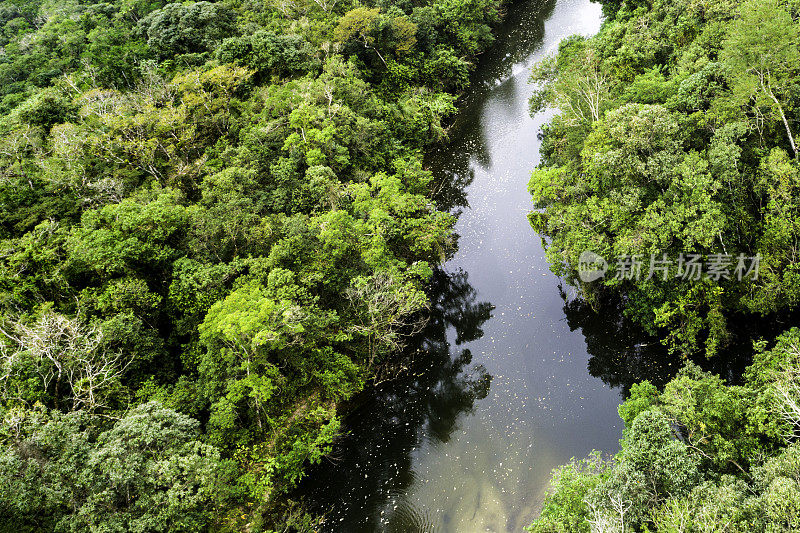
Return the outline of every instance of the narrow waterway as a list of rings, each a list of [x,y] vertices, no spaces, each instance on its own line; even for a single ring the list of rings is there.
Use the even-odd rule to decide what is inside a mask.
[[[338,444],[332,457],[314,470],[301,492],[315,511],[326,514],[326,529],[338,532],[480,532],[520,531],[536,515],[552,469],[574,457],[583,457],[592,449],[615,452],[622,432],[616,410],[623,390],[635,379],[650,377],[648,365],[653,357],[613,310],[598,316],[586,310],[548,269],[540,239],[525,220],[531,206],[526,187],[531,171],[539,163],[539,130],[549,115],[528,116],[529,68],[571,34],[594,34],[601,24],[600,6],[585,0],[527,0],[511,6],[495,47],[481,58],[481,64],[448,143],[428,159],[441,185],[437,201],[458,214],[458,251],[434,280],[432,321],[415,346],[417,363],[402,380],[383,386],[347,420],[348,437]]]

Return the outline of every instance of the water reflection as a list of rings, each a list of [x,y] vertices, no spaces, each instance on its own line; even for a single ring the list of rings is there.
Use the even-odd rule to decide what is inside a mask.
[[[527,71],[525,60],[544,42],[545,22],[556,6],[556,0],[548,0],[541,2],[521,1],[508,6],[504,24],[496,32],[496,43],[480,57],[480,68],[472,77],[470,90],[459,104],[461,110],[451,128],[452,137],[458,137],[457,144],[445,143],[429,152],[426,159],[438,178],[438,189],[434,196],[439,208],[459,215],[463,209],[469,207],[467,191],[475,176],[475,163],[487,169],[492,163],[490,145],[487,134],[490,129],[486,127],[484,113],[480,112],[490,92],[492,98],[506,104],[503,108],[510,114],[508,123],[512,124],[520,118],[513,103],[518,100],[527,100],[527,95],[520,98],[516,84],[507,82],[517,73],[515,69]]]
[[[646,379],[660,388],[670,381],[684,364],[685,359],[669,352],[659,338],[647,334],[641,327],[625,316],[624,298],[616,294],[607,294],[602,297],[596,310],[584,300],[570,295],[561,285],[559,291],[564,302],[563,310],[571,331],[579,330],[585,338],[589,355],[588,368],[590,374],[600,379],[610,387],[620,388],[623,398],[627,397],[632,385]],[[772,340],[791,324],[796,324],[800,316],[796,313],[762,317],[730,316],[728,326],[731,336],[728,344],[722,347],[719,353],[710,358],[701,352],[692,355],[690,359],[705,370],[721,377],[731,384],[741,384],[745,369],[751,364],[753,356],[753,341],[762,338]]]
[[[435,313],[416,353],[417,366],[398,383],[385,384],[346,421],[352,437],[338,444],[333,460],[313,472],[302,489],[313,512],[328,512],[327,531],[347,532],[402,531],[479,532],[519,531],[533,519],[553,468],[594,448],[614,452],[622,430],[616,411],[620,393],[586,372],[589,356],[582,333],[569,329],[558,291],[558,279],[549,271],[539,240],[525,219],[531,204],[525,187],[531,170],[539,163],[539,130],[545,117],[528,117],[529,68],[571,33],[591,34],[600,26],[600,6],[583,0],[523,0],[510,6],[495,48],[481,58],[481,66],[450,133],[450,142],[425,161],[439,181],[437,206],[457,214],[458,249],[446,266],[452,274],[438,273],[433,296]]]
[[[579,297],[570,297],[562,285],[559,290],[564,303],[563,310],[571,331],[580,330],[585,338],[589,355],[588,368],[590,374],[601,379],[609,386],[621,389],[623,396],[627,396],[632,385],[645,379],[660,387],[666,384],[680,367],[681,362],[669,354],[666,348],[656,337],[650,336],[640,327],[624,316],[624,305],[620,298],[607,298],[600,302],[599,309],[594,309],[584,300]]]
[[[495,95],[494,89],[523,69],[530,56],[543,45],[545,33],[545,23],[552,14],[556,5],[556,0],[546,0],[537,2],[516,2],[507,6],[503,25],[494,33],[497,37],[492,47],[480,56],[480,68],[472,78],[472,84],[461,116],[468,115],[472,105],[479,105],[490,91]]]
[[[431,309],[430,320],[409,349],[410,368],[398,379],[385,383],[370,393],[361,406],[348,416],[345,426],[350,434],[337,444],[330,458],[310,472],[308,479],[300,488],[313,512],[326,515],[325,525],[326,531],[371,531],[384,530],[410,532],[432,530],[431,521],[425,510],[419,509],[403,497],[415,480],[412,464],[413,455],[424,441],[447,442],[456,428],[460,416],[472,410],[475,401],[487,395],[492,378],[481,365],[471,365],[472,355],[468,349],[452,349],[460,344],[478,339],[483,335],[482,326],[491,316],[492,305],[478,300],[465,272],[448,273],[437,270],[430,288]]]

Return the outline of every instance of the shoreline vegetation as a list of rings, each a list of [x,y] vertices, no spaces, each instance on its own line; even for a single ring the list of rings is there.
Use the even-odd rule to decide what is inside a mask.
[[[634,385],[618,411],[625,425],[620,452],[609,458],[597,452],[556,469],[540,515],[528,529],[535,532],[604,532],[797,531],[800,527],[800,330],[792,317],[798,306],[800,171],[796,138],[800,108],[800,5],[796,0],[711,0],[603,0],[605,20],[599,33],[591,38],[573,37],[562,42],[557,53],[534,67],[532,78],[540,87],[531,100],[532,113],[551,106],[561,111],[545,128],[541,166],[533,172],[529,187],[535,209],[529,216],[532,227],[542,235],[552,270],[578,289],[584,300],[600,310],[609,297],[621,302],[626,316],[663,342],[683,369],[661,389],[646,380]],[[619,257],[657,258],[696,254],[701,257],[760,257],[759,275],[742,279],[731,274],[687,279],[674,263],[654,277],[613,276],[582,282],[578,270],[585,250],[611,261]],[[747,350],[753,362],[735,384],[704,371],[691,360],[731,357],[731,350]],[[763,329],[734,327],[745,323],[772,323]],[[784,333],[768,335],[778,322]]]
[[[417,329],[429,304],[425,291],[434,269],[454,251],[453,216],[438,210],[430,198],[433,176],[423,168],[422,152],[446,136],[446,124],[469,81],[475,57],[492,43],[492,29],[501,19],[502,3],[495,0],[382,1],[368,4],[331,0],[231,0],[172,3],[159,0],[8,0],[0,6],[0,403],[0,523],[6,531],[313,531],[316,519],[286,497],[310,465],[322,459],[341,430],[337,406],[365,388],[396,356],[405,336]]]

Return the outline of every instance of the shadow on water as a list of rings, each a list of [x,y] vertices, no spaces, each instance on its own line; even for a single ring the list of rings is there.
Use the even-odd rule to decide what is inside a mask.
[[[531,202],[525,188],[530,171],[539,163],[539,130],[546,117],[528,118],[528,68],[570,34],[595,32],[600,22],[600,7],[583,0],[522,0],[509,7],[495,46],[484,55],[450,133],[450,142],[431,151],[425,162],[437,178],[436,205],[458,216],[459,248],[443,270],[435,273],[430,292],[432,307],[428,327],[413,340],[408,351],[410,370],[364,394],[344,422],[347,435],[337,442],[331,456],[312,469],[294,496],[305,501],[310,512],[326,516],[324,532],[428,532],[519,531],[535,516],[552,469],[595,448],[611,453],[617,450],[622,426],[615,409],[633,383],[646,379],[663,386],[678,369],[682,362],[625,318],[622,303],[608,302],[596,313],[580,300],[569,298],[548,267],[540,242],[525,220]],[[732,380],[748,360],[748,350],[735,346],[736,358],[699,359],[702,366]]]
[[[569,296],[561,285],[559,291],[564,302],[563,310],[571,331],[580,330],[585,339],[589,355],[588,370],[591,375],[600,379],[610,387],[620,389],[623,399],[628,397],[632,384],[647,380],[661,389],[671,380],[684,364],[684,359],[677,355],[671,354],[658,337],[649,335],[640,327],[624,315],[623,299],[618,297],[605,298],[600,302],[599,309],[594,309],[583,299]],[[741,384],[745,369],[753,362],[753,340],[765,339],[771,342],[792,324],[796,324],[800,318],[797,313],[765,317],[735,316],[729,318],[730,342],[711,358],[702,353],[695,354],[689,358],[705,370],[721,377],[731,384]]]
[[[564,303],[563,309],[570,331],[580,330],[584,337],[589,355],[588,370],[591,375],[600,379],[610,387],[620,388],[623,397],[627,397],[632,385],[643,380],[647,380],[659,387],[663,387],[679,369],[681,364],[674,356],[670,356],[666,348],[656,337],[650,336],[640,327],[624,316],[624,307],[620,299],[614,298],[601,302],[600,309],[594,309],[584,300],[578,297],[570,298],[562,285],[559,290]]]
[[[477,300],[477,296],[464,271],[450,273],[435,271],[430,290],[431,308],[429,320],[424,330],[413,339],[407,351],[411,367],[399,377],[372,390],[356,410],[349,414],[344,423],[348,434],[336,444],[331,456],[310,471],[307,479],[299,488],[312,512],[325,516],[325,531],[432,531],[431,521],[425,512],[403,502],[401,497],[415,481],[411,458],[423,439],[447,442],[456,427],[460,416],[472,410],[475,401],[486,397],[492,378],[481,365],[471,365],[472,355],[469,350],[455,348],[461,343],[473,341],[483,335],[482,324],[491,317],[492,305]]]
[[[348,435],[337,443],[330,458],[313,468],[297,492],[312,513],[326,516],[325,532],[518,531],[534,517],[553,467],[595,448],[615,452],[621,430],[616,410],[620,397],[617,387],[625,394],[633,382],[647,378],[663,384],[673,372],[663,346],[645,336],[624,319],[621,305],[596,313],[580,301],[558,293],[558,280],[548,270],[539,241],[524,219],[530,204],[525,187],[530,170],[538,163],[539,123],[527,117],[529,87],[526,82],[530,66],[570,33],[596,31],[600,9],[582,0],[527,0],[510,5],[495,46],[481,57],[481,63],[450,132],[450,142],[433,150],[425,159],[439,185],[435,195],[438,207],[458,215],[459,249],[443,271],[436,272],[430,291],[432,310],[427,328],[415,339],[407,355],[414,361],[409,371],[365,394],[344,422]]]
[[[491,164],[491,154],[485,134],[484,117],[480,110],[490,92],[493,98],[501,97],[509,101],[514,99],[515,84],[502,82],[508,80],[521,63],[542,45],[545,33],[545,21],[552,13],[556,4],[556,0],[546,0],[541,2],[521,1],[508,6],[503,23],[495,33],[496,43],[480,57],[480,67],[472,76],[470,89],[459,104],[459,112],[450,130],[450,138],[458,140],[452,143],[443,143],[427,153],[426,162],[434,171],[438,179],[438,188],[434,196],[439,208],[458,215],[463,209],[468,207],[467,190],[475,177],[473,164],[477,163],[486,168]]]

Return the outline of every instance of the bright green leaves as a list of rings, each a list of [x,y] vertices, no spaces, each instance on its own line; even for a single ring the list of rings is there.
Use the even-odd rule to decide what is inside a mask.
[[[308,317],[305,310],[287,300],[275,301],[267,297],[265,289],[256,285],[249,285],[233,292],[222,301],[218,302],[209,310],[204,323],[200,328],[201,340],[208,343],[216,343],[235,354],[239,358],[252,358],[263,351],[278,350],[291,345],[303,345],[304,324]]]
[[[728,385],[720,378],[689,364],[660,392],[647,381],[632,386],[630,397],[618,408],[626,426],[621,451],[610,461],[601,461],[596,451],[585,461],[568,465],[557,471],[540,517],[531,526],[532,531],[589,531],[590,526],[604,525],[618,531],[636,530],[659,531],[712,531],[726,523],[731,530],[787,531],[797,527],[800,462],[797,444],[786,445],[796,420],[788,424],[780,415],[786,405],[785,380],[790,375],[796,380],[800,359],[798,355],[798,330],[790,330],[779,337],[770,351],[759,345],[754,363],[747,371],[743,385]]]
[[[406,119],[400,126],[403,131],[404,137],[410,141],[413,146],[422,146],[446,139],[446,131],[443,123],[445,118],[455,113],[455,97],[445,93],[434,93],[425,89],[416,89],[404,93],[400,101],[400,107]]]
[[[223,298],[227,291],[227,282],[231,281],[237,274],[239,265],[233,264],[204,264],[188,258],[182,258],[174,262],[173,279],[168,292],[169,304],[176,314],[183,317],[188,322],[187,326],[191,328],[187,333],[194,330],[213,304]]]
[[[730,325],[761,315],[791,311],[798,302],[797,227],[800,177],[796,157],[800,28],[794,3],[719,1],[701,5],[685,1],[619,2],[609,0],[604,10],[613,16],[595,37],[562,42],[558,55],[536,67],[533,78],[543,83],[530,104],[534,111],[553,103],[562,111],[545,130],[542,167],[534,172],[529,187],[537,211],[530,214],[531,225],[547,239],[547,256],[555,272],[572,278],[592,303],[612,289],[628,314],[680,355],[729,353],[737,332]],[[784,531],[798,528],[797,448],[792,443],[800,416],[798,336],[794,329],[779,337],[774,347],[766,351],[766,340],[755,343],[755,358],[742,384],[731,385],[689,363],[661,392],[647,381],[636,385],[618,411],[626,426],[621,449],[612,462],[593,470],[564,467],[570,477],[557,479],[533,531],[693,531],[732,530]],[[595,251],[608,260],[638,254],[643,261],[640,279],[608,279],[584,285],[573,278],[583,250]],[[676,267],[681,255],[700,254],[707,259],[723,253],[733,258],[729,275],[686,279]],[[760,257],[758,277],[734,275],[737,255]],[[673,260],[667,275],[645,279],[650,254]],[[588,103],[600,93],[602,112],[596,115]],[[606,93],[586,83],[598,74]]]
[[[357,7],[342,16],[334,33],[334,39],[342,43],[354,42],[364,48],[371,49],[384,65],[388,67],[386,54],[391,51],[395,56],[410,52],[416,43],[415,37],[417,26],[404,15],[399,16],[395,14],[382,15],[379,8],[370,9],[365,7]]]
[[[298,108],[294,109],[289,116],[289,126],[295,130],[286,139],[283,146],[283,150],[291,152],[295,148],[304,152],[306,166],[311,167],[321,165],[331,165],[337,168],[345,168],[349,165],[348,149],[337,142],[337,129],[334,123],[326,120],[327,116],[323,108],[305,104],[301,104]]]
[[[35,229],[16,240],[0,240],[0,248],[3,258],[0,263],[3,267],[0,271],[0,285],[4,292],[4,305],[25,308],[32,308],[42,301],[52,301],[59,298],[68,289],[68,282],[61,267],[66,252],[64,247],[68,232],[56,223],[48,221],[40,223]]]
[[[365,260],[376,267],[381,257],[380,250],[390,245],[399,251],[398,258],[408,260],[420,259],[434,263],[444,260],[451,251],[450,231],[454,221],[451,215],[435,210],[429,200],[421,195],[405,193],[401,178],[379,174],[370,179],[369,184],[352,184],[351,189],[353,196],[353,209],[357,215],[364,218],[372,231],[372,248]]]
[[[738,474],[752,462],[764,448],[763,438],[750,423],[757,418],[751,413],[756,395],[752,389],[745,387],[727,386],[721,378],[701,372],[696,366],[689,364],[667,385],[660,400],[662,410],[683,427],[685,443],[698,450],[705,461],[711,461],[710,468],[716,471]]]
[[[338,25],[334,33],[334,37],[341,42],[345,42],[351,39],[364,44],[364,46],[374,46],[375,40],[373,33],[376,29],[380,16],[380,9],[376,8],[372,9],[361,7],[347,12],[339,21]]]
[[[200,327],[200,341],[205,349],[199,367],[200,377],[211,405],[209,439],[227,448],[238,445],[252,447],[239,453],[245,472],[241,481],[254,496],[267,497],[274,487],[276,476],[291,486],[301,478],[304,461],[317,462],[339,429],[330,402],[348,398],[362,387],[361,370],[349,357],[335,351],[328,343],[347,340],[337,333],[338,317],[333,313],[323,311],[307,301],[307,293],[293,283],[293,274],[277,269],[270,273],[267,287],[252,283],[240,287],[212,307]],[[302,307],[293,298],[304,302]]]
[[[729,527],[746,529],[752,527],[762,516],[758,507],[747,500],[750,491],[747,483],[729,476],[723,476],[718,484],[705,482],[695,487],[689,495],[681,498],[672,498],[661,507],[653,510],[651,516],[656,531],[673,532],[680,531],[688,527],[698,531],[711,531],[726,523]]]
[[[581,287],[587,300],[596,300],[604,288],[611,288],[627,301],[626,313],[651,332],[661,331],[673,351],[686,354],[704,350],[709,356],[723,349],[731,338],[726,325],[734,313],[774,313],[797,302],[798,269],[791,251],[795,248],[796,162],[785,155],[792,154],[796,91],[795,82],[800,29],[786,7],[773,2],[741,4],[738,21],[727,23],[737,15],[734,4],[722,3],[701,14],[694,5],[657,1],[646,9],[629,3],[592,39],[570,38],[560,45],[558,54],[534,68],[533,78],[541,84],[531,103],[533,111],[552,104],[562,111],[547,128],[543,150],[543,166],[532,175],[529,187],[537,211],[529,216],[532,226],[548,239],[547,254],[555,272],[573,278],[580,254],[587,249],[599,254],[612,264],[618,257],[639,256],[647,270],[649,257],[679,262],[681,254],[759,257],[759,278],[686,280],[675,267],[663,278],[630,280],[608,279]]]
[[[128,199],[118,204],[110,205],[98,211],[89,211],[84,215],[81,226],[74,229],[68,241],[69,259],[68,271],[79,275],[83,273],[94,272],[102,281],[131,272],[139,272],[143,275],[150,276],[163,271],[182,253],[180,249],[191,222],[192,210],[179,203],[179,195],[173,191],[167,190],[158,194],[151,202]]]
[[[760,507],[764,510],[766,517],[769,522],[768,531],[789,531],[800,527],[800,481],[800,445],[792,444],[785,449],[782,453],[770,459],[763,467],[756,469],[755,476],[757,484],[763,492],[759,500]]]
[[[473,54],[489,45],[494,39],[489,25],[499,20],[500,14],[497,5],[485,0],[444,0],[433,5],[444,21],[444,33],[454,42],[456,50],[463,54]]]
[[[308,400],[292,406],[289,416],[280,424],[267,442],[238,450],[236,457],[244,466],[239,482],[246,491],[255,498],[265,500],[275,496],[275,492],[284,492],[289,488],[294,486],[305,476],[304,465],[318,463],[324,456],[330,453],[333,441],[340,431],[341,423],[339,419],[334,417],[331,409],[321,406],[315,406],[315,397],[311,396]]]
[[[793,328],[778,337],[774,346],[767,350],[764,341],[755,344],[756,353],[753,363],[745,372],[747,383],[757,391],[757,399],[753,409],[758,416],[751,416],[751,423],[772,440],[784,439],[794,434],[797,425],[798,415],[796,407],[800,401],[800,393],[798,393],[798,369],[800,365],[800,353],[797,348],[800,344],[800,330]]]
[[[608,112],[585,139],[579,163],[541,168],[533,173],[529,186],[537,210],[528,217],[535,229],[552,238],[546,252],[555,272],[570,274],[583,250],[591,250],[611,260],[617,257],[637,255],[646,261],[653,254],[660,258],[665,252],[673,259],[681,253],[701,253],[715,250],[723,233],[727,231],[727,207],[723,201],[721,180],[711,172],[705,154],[681,151],[677,119],[662,106],[629,104]],[[692,351],[699,331],[710,325],[700,315],[687,313],[706,304],[691,299],[675,306],[662,300],[675,292],[670,284],[653,280],[639,282],[634,290],[644,292],[637,301],[648,307],[659,301],[670,310],[641,309],[631,305],[629,313],[637,315],[646,327],[652,328],[654,321],[664,327],[673,318],[677,320],[669,331],[681,341],[673,344],[683,351]],[[604,283],[609,286],[626,287],[626,281],[607,279]],[[715,157],[724,157],[718,148]],[[714,308],[720,307],[717,296]]]
[[[194,190],[204,162],[203,151],[218,137],[227,133],[238,106],[237,94],[251,73],[244,68],[225,65],[209,69],[189,70],[170,81],[162,77],[152,64],[139,90],[127,97],[115,91],[97,89],[83,94],[80,99],[82,122],[80,132],[86,145],[117,167],[141,173],[141,177],[155,178],[163,185],[170,184],[188,191]]]
[[[141,278],[127,277],[112,281],[98,299],[98,308],[104,312],[110,313],[131,310],[138,316],[145,317],[152,317],[161,304],[162,297],[150,291],[145,281]]]
[[[591,176],[593,188],[602,193],[621,187],[639,186],[644,188],[646,196],[656,193],[670,181],[670,175],[679,160],[678,122],[663,107],[655,105],[628,104],[608,113],[603,122],[587,138],[581,157],[587,173]]]
[[[658,506],[671,497],[680,497],[688,494],[701,479],[698,459],[686,445],[676,439],[668,417],[658,411],[648,410],[638,415],[626,434],[622,449],[617,456],[617,463],[586,498],[592,512],[591,520],[611,523],[623,530],[627,527],[638,528],[646,524],[650,509]],[[629,510],[620,513],[620,508]]]
[[[665,332],[666,343],[673,352],[686,354],[695,353],[702,349],[701,341],[703,332],[708,333],[705,339],[705,355],[714,356],[720,347],[724,346],[730,335],[725,321],[723,301],[724,289],[716,285],[709,279],[702,279],[687,287],[680,287],[684,290],[676,294],[653,310],[653,322]]]
[[[800,241],[800,225],[797,218],[800,213],[800,173],[796,162],[792,161],[783,149],[776,148],[761,162],[760,175],[758,187],[763,191],[766,203],[763,214],[762,227],[758,245],[763,254],[762,267],[759,274],[759,279],[744,301],[751,310],[763,313],[771,312],[796,305],[800,300],[799,286],[800,278],[800,268],[794,251]]]
[[[274,428],[272,420],[281,412],[278,408],[284,400],[270,401],[278,389],[284,394],[299,386],[322,392],[325,398],[347,396],[354,390],[352,383],[357,382],[359,371],[349,358],[336,353],[326,345],[337,338],[336,327],[339,320],[335,313],[319,309],[310,301],[306,292],[293,283],[293,274],[277,269],[270,273],[267,287],[254,283],[245,284],[212,306],[199,328],[201,344],[206,348],[198,369],[212,405],[211,424],[218,433],[215,439],[223,439],[226,431],[257,434]],[[237,420],[251,420],[252,426],[246,430]]]
[[[744,106],[751,106],[754,121],[763,120],[767,114],[772,121],[779,122],[774,126],[783,130],[793,154],[797,159],[798,149],[787,114],[794,106],[799,94],[796,79],[800,71],[800,25],[793,19],[787,8],[778,1],[743,2],[740,8],[740,16],[730,28],[722,53],[723,60],[731,69],[734,98]]]
[[[437,0],[427,5],[344,6],[328,0],[293,4],[269,2],[257,7],[216,2],[166,3],[160,0],[124,0],[117,2],[61,5],[17,2],[0,14],[0,113],[0,260],[0,308],[10,332],[14,323],[33,329],[43,315],[59,317],[97,345],[97,361],[109,363],[108,387],[95,387],[103,415],[120,416],[128,403],[155,400],[203,421],[204,441],[218,444],[238,462],[239,500],[225,509],[223,523],[232,530],[259,529],[251,514],[270,513],[277,498],[302,477],[305,466],[326,454],[339,429],[338,404],[358,393],[421,324],[429,301],[423,289],[435,265],[453,253],[453,217],[430,201],[432,174],[424,169],[422,150],[447,137],[446,118],[455,111],[456,93],[467,86],[474,56],[492,40],[490,26],[500,16],[496,0]],[[18,363],[8,386],[22,405],[40,401],[64,410],[83,409],[63,380],[42,387],[39,374],[55,367],[11,347]],[[135,523],[140,530],[205,529],[217,517],[207,499],[203,522],[193,508],[185,511],[186,522],[162,522]],[[107,462],[123,465],[127,450],[116,436]],[[69,357],[85,350],[60,350],[54,360],[80,377]],[[172,504],[140,494],[142,502],[166,513]],[[117,493],[104,492],[99,504],[113,509]],[[160,457],[149,473],[178,466]],[[94,420],[86,429],[95,435],[108,427]],[[184,452],[169,448],[180,463]]]
[[[573,460],[555,470],[545,497],[545,504],[538,518],[526,529],[533,533],[583,533],[588,531],[591,512],[585,501],[586,496],[601,482],[609,466],[603,459],[600,452],[594,451],[587,458],[579,461]]]
[[[681,156],[675,136],[679,126],[663,107],[630,104],[611,112],[587,136],[581,156],[582,172],[572,166],[551,167],[537,170],[528,185],[536,207],[543,210],[532,217],[538,228],[555,237],[551,247],[560,251],[572,265],[583,250],[592,250],[610,257],[625,254],[640,254],[648,256],[651,252],[670,249],[669,232],[664,232],[665,225],[677,231],[683,228],[685,216],[681,211],[698,209],[692,198],[684,198],[683,187],[679,186],[676,195],[667,192],[679,166]],[[694,169],[692,161],[687,161],[684,167]]]
[[[622,442],[622,449],[612,460],[603,460],[598,452],[594,452],[585,460],[578,462],[574,461],[556,471],[540,516],[528,529],[533,532],[565,531],[572,532],[648,530],[651,512],[679,498],[687,496],[702,479],[698,458],[686,445],[676,439],[668,417],[656,410],[643,410],[634,420]]]
[[[659,392],[657,388],[648,381],[641,381],[643,382],[633,384],[631,388],[629,397],[618,407],[618,412],[626,427],[631,427],[634,419],[642,412],[658,404]]]

